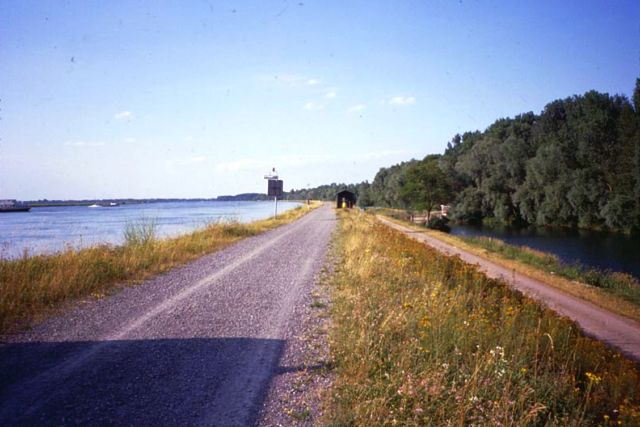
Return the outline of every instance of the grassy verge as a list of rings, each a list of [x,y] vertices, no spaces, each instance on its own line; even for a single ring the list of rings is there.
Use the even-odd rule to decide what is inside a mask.
[[[405,220],[401,211],[384,210],[377,212],[406,226],[493,262],[548,284],[566,293],[585,300],[613,312],[640,322],[640,282],[628,274],[612,272],[602,272],[586,269],[576,265],[566,265],[551,255],[528,248],[512,246],[496,239],[480,238],[463,238],[427,229],[409,222]]]
[[[371,215],[341,212],[339,246],[342,258],[334,279],[333,325],[329,341],[336,364],[337,378],[331,393],[327,423],[335,426],[364,425],[553,425],[566,426],[589,425],[638,425],[640,421],[640,374],[635,365],[596,341],[582,335],[573,323],[547,310],[498,281],[490,279],[456,258],[448,257],[376,222]]]
[[[510,245],[498,239],[483,237],[466,237],[462,239],[468,243],[509,259],[518,261],[543,270],[551,274],[555,274],[568,279],[577,281],[606,290],[631,302],[640,305],[640,282],[631,275],[619,272],[603,271],[592,268],[588,268],[579,264],[567,264],[560,261],[556,256],[526,247]]]
[[[275,219],[267,219],[245,224],[237,222],[211,224],[205,228],[184,236],[159,240],[154,237],[153,224],[147,221],[128,225],[124,231],[126,242],[123,246],[104,245],[80,250],[69,250],[52,255],[28,256],[13,260],[0,260],[0,333],[14,330],[28,325],[52,309],[71,299],[86,297],[101,297],[120,284],[139,281],[222,248],[238,240],[261,233],[297,219],[307,212],[307,207],[300,207],[281,214]],[[321,204],[315,203],[314,208]]]

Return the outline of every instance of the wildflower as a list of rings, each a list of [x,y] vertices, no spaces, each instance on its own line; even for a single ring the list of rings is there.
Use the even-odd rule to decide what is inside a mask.
[[[599,384],[602,378],[591,372],[586,372],[585,376],[589,379],[590,383]]]
[[[610,418],[610,416],[606,414],[603,416],[605,422],[608,422]]]
[[[528,369],[524,367],[523,366],[520,370],[520,371],[522,374],[526,374],[528,371]]]

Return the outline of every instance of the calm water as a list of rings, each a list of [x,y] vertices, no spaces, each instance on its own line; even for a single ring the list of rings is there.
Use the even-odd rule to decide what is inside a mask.
[[[560,259],[568,263],[577,261],[584,265],[600,269],[626,272],[640,278],[640,238],[610,233],[580,230],[549,230],[541,228],[529,228],[520,230],[505,228],[487,228],[467,226],[452,226],[452,234],[463,236],[484,236],[498,238],[510,244],[525,246],[557,255]]]
[[[159,237],[174,236],[192,231],[214,221],[234,219],[244,222],[266,218],[273,214],[273,202],[181,202],[138,204],[124,205],[113,207],[91,208],[83,206],[32,208],[31,212],[19,213],[0,213],[0,257],[7,258],[20,256],[26,248],[30,254],[49,253],[61,250],[69,245],[75,248],[85,247],[101,243],[119,244],[123,242],[123,233],[127,223],[149,220],[155,221]],[[282,202],[278,201],[278,213],[300,205],[296,202]]]

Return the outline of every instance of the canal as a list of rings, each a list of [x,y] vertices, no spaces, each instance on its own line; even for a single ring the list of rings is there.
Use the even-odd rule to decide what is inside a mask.
[[[505,227],[488,228],[465,225],[453,225],[451,234],[459,236],[481,236],[497,238],[502,240],[509,244],[528,247],[555,255],[565,263],[573,263],[578,262],[583,265],[601,270],[608,270],[626,272],[640,279],[640,237],[596,231],[581,230],[533,228],[517,229]]]

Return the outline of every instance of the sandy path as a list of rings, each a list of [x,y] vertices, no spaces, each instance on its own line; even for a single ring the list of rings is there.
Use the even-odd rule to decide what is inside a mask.
[[[488,277],[502,279],[527,295],[541,302],[561,315],[569,317],[577,323],[586,334],[602,341],[616,348],[630,358],[640,361],[640,324],[634,321],[610,312],[583,300],[566,294],[542,282],[513,271],[424,234],[395,223],[384,218],[378,217],[381,222],[397,230],[446,254],[458,256],[467,263],[476,264]]]
[[[214,425],[227,426],[255,424],[270,381],[277,374],[291,316],[308,292],[323,264],[336,217],[330,207],[326,206],[312,212],[296,222],[246,240],[102,300],[87,302],[60,317],[49,319],[29,332],[4,338],[0,347],[0,425]]]

